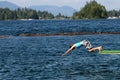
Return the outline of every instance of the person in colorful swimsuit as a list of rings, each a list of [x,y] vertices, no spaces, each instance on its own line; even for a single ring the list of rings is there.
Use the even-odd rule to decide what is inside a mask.
[[[71,51],[75,49],[76,48],[80,48],[81,46],[85,46],[89,53],[90,52],[97,50],[100,50],[98,51],[102,50],[102,46],[100,46],[93,48],[92,47],[89,41],[87,40],[83,40],[83,41],[76,43],[72,45],[70,45],[70,48],[63,54],[61,55],[64,56],[70,52]]]

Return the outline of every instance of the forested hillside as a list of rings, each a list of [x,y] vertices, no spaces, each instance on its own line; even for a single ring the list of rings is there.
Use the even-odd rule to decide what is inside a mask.
[[[93,1],[87,2],[85,6],[78,12],[76,12],[74,13],[72,18],[75,19],[94,19],[105,18],[109,17],[107,16],[107,12],[104,6],[100,4],[99,4],[94,0]]]

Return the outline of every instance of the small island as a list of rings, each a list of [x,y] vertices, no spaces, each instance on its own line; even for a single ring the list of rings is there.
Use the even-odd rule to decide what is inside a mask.
[[[78,12],[74,13],[72,17],[74,19],[93,19],[106,18],[108,17],[106,9],[103,5],[99,4],[94,0],[93,1],[87,2],[85,6]]]

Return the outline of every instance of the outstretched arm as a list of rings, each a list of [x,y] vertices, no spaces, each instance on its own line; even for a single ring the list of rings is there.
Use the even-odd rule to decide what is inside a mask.
[[[61,55],[64,56],[74,49],[75,47],[76,46],[72,46],[71,48],[67,50],[64,54]]]

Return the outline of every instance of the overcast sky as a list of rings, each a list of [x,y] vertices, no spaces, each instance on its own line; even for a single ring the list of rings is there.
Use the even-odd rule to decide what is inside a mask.
[[[80,10],[80,8],[81,8],[85,5],[87,1],[89,2],[90,0],[0,0],[1,1],[7,1],[17,4],[19,6],[26,7],[34,5],[55,5],[60,7],[63,6],[69,6],[75,8],[76,10]],[[107,10],[111,10],[114,9],[119,10],[120,8],[120,0],[96,0],[97,2],[105,6]]]

